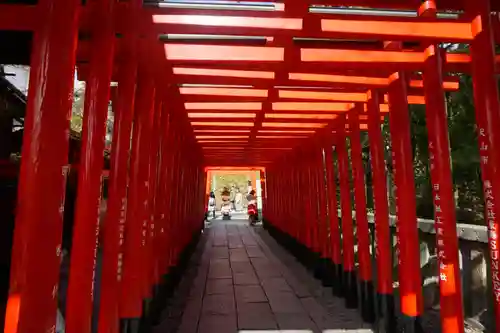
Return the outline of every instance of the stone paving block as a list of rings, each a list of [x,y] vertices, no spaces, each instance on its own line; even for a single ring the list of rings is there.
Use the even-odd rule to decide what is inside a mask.
[[[210,257],[214,259],[224,259],[229,258],[229,252],[227,248],[225,247],[213,247],[210,252]]]
[[[229,294],[233,295],[234,293],[233,282],[232,278],[229,278],[225,279],[212,279],[207,281],[206,286],[205,293],[206,295],[221,294]]]
[[[232,277],[232,273],[231,269],[229,265],[221,264],[212,264],[214,265],[210,265],[208,276],[209,279],[213,279],[230,278]]]
[[[311,297],[311,293],[309,292],[308,288],[294,278],[288,279],[290,278],[286,278],[286,280],[289,285],[292,289],[295,294],[300,298],[305,297]]]
[[[236,314],[231,315],[203,315],[200,320],[198,327],[198,333],[238,333],[237,326],[237,321]]]
[[[249,261],[246,249],[244,247],[242,248],[233,248],[229,249],[230,260],[233,256],[242,256],[247,258]]]
[[[230,315],[236,313],[236,308],[235,304],[234,295],[221,294],[219,295],[206,295],[203,301],[202,312],[203,314],[220,315]]]
[[[179,333],[196,333],[198,325],[200,315],[201,305],[201,300],[198,302],[188,302],[184,310],[180,327],[179,328]]]
[[[250,246],[254,247],[257,246],[257,243],[253,236],[249,234],[245,234],[241,235],[241,237],[243,244],[245,244],[245,246]]]
[[[276,277],[280,277],[282,276],[280,271],[276,268],[271,266],[263,267],[256,267],[254,266],[257,275],[261,280],[263,279]]]
[[[233,262],[248,262],[249,264],[249,259],[247,255],[245,254],[235,254],[230,256],[230,261]]]
[[[277,292],[293,292],[292,288],[289,285],[285,279],[281,277],[266,277],[262,279],[261,278],[261,282],[262,286],[266,292],[266,293]]]
[[[254,269],[250,262],[246,261],[241,261],[243,262],[232,262],[231,264],[231,268],[234,274],[235,273],[239,273],[254,274]]]
[[[247,253],[250,258],[265,258],[265,256],[263,252],[260,247],[256,246],[246,246]]]
[[[233,275],[233,279],[234,285],[260,285],[259,281],[254,273],[250,274],[244,273],[234,273]]]
[[[244,303],[238,306],[238,328],[241,330],[276,330],[278,327],[276,320],[271,310],[269,305],[266,303]]]
[[[301,332],[304,330],[310,330],[314,332],[320,332],[319,328],[315,325],[311,318],[306,314],[297,314],[279,313],[275,313],[275,317],[277,321],[280,330],[300,330]]]
[[[167,310],[163,323],[155,328],[154,333],[269,333],[273,332],[300,333],[334,333],[341,332],[358,333],[372,332],[361,320],[357,311],[344,309],[343,300],[334,298],[329,288],[323,288],[299,262],[277,244],[267,233],[259,228],[251,228],[245,223],[234,220],[227,222],[214,221],[202,236],[206,239],[200,249],[200,253],[192,258],[183,280],[190,280],[188,285],[180,284],[170,305],[174,307]]]
[[[235,288],[235,296],[237,304],[245,303],[268,302],[267,298],[264,292],[261,287],[262,286],[256,285],[236,285]]]
[[[227,240],[223,239],[225,240],[217,239],[219,240],[214,240],[213,245],[214,248],[219,247],[223,247],[221,248],[227,249],[228,244]]]
[[[269,301],[271,308],[274,313],[306,313],[301,304],[299,300],[294,293],[287,292],[274,292],[270,293],[265,293]]]
[[[271,265],[271,261],[266,257],[265,256],[263,257],[254,257],[250,258],[252,265],[257,266],[262,266]]]
[[[318,327],[322,329],[330,328],[332,329],[337,327],[337,323],[331,316],[325,308],[320,304],[312,297],[309,297],[300,299],[303,307],[307,311],[309,315]],[[344,325],[343,329],[344,328],[354,328],[355,326],[348,325],[350,326],[348,327]]]

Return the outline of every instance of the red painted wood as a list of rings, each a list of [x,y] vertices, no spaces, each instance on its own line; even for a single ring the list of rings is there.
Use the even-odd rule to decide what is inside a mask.
[[[428,57],[426,61],[426,71],[424,71],[424,82],[426,101],[426,119],[428,134],[429,157],[431,180],[433,185],[434,217],[436,228],[437,250],[438,254],[441,314],[441,325],[443,332],[463,332],[463,310],[458,241],[456,234],[456,221],[454,191],[451,166],[451,162],[445,94],[442,88],[442,76],[440,71],[442,67],[442,56],[438,45],[432,45],[427,49]]]
[[[99,241],[98,237],[101,224],[100,218],[101,208],[102,171],[104,162],[103,158],[111,80],[114,52],[114,36],[113,22],[108,19],[112,12],[112,1],[101,1],[95,8],[95,19],[100,31],[93,40],[93,50],[91,58],[89,79],[86,84],[81,153],[74,221],[70,271],[67,294],[66,313],[66,330],[77,333],[89,333],[91,329],[94,284],[97,255]]]
[[[57,294],[61,256],[61,237],[63,226],[63,213],[68,157],[69,123],[67,118],[71,108],[78,29],[79,2],[71,0],[55,2],[49,0],[39,1],[37,12],[41,18],[34,38],[31,58],[30,85],[24,128],[21,166],[20,170],[16,222],[12,253],[8,311],[4,331],[8,333],[43,333],[55,330],[57,306]],[[8,11],[6,15],[14,14]],[[15,16],[10,19],[20,18]]]
[[[499,93],[497,89],[497,79],[493,73],[498,69],[494,62],[495,47],[493,40],[491,25],[491,18],[488,13],[491,8],[485,0],[470,3],[471,7],[468,11],[469,15],[473,17],[479,16],[482,30],[471,45],[471,52],[473,63],[474,100],[476,108],[476,116],[478,143],[481,162],[481,175],[483,182],[484,197],[486,210],[485,215],[489,232],[489,243],[492,286],[493,295],[491,295],[494,304],[495,332],[500,332],[500,262],[499,249],[497,237],[500,230],[500,224],[497,218],[500,213],[500,196],[496,194],[500,185],[500,155],[496,146],[499,141],[498,125],[500,121],[500,110]]]
[[[116,98],[113,100],[114,122],[111,156],[111,165],[109,187],[109,194],[103,239],[103,259],[101,283],[103,287],[101,291],[99,318],[99,332],[118,332],[118,310],[120,290],[120,283],[122,279],[123,259],[123,244],[125,235],[127,208],[128,165],[130,150],[130,142],[135,99],[136,61],[131,57],[126,71],[123,72]]]
[[[155,90],[154,81],[143,72],[139,71],[135,105],[134,126],[130,167],[130,178],[126,228],[125,234],[124,265],[122,284],[120,318],[140,318],[142,310],[144,271],[142,267],[144,258],[145,234],[147,223],[146,211],[147,207],[147,190],[149,151],[152,115],[154,111],[154,98]]]
[[[401,272],[399,277],[401,294],[401,310],[403,314],[411,318],[419,317],[422,312],[422,293],[420,273],[420,260],[415,197],[413,161],[410,138],[409,117],[405,79],[405,75],[400,72],[394,74],[393,81],[389,88],[389,104],[391,109],[390,116],[390,126],[392,149],[392,160],[394,172],[397,213],[397,224],[399,273]]]

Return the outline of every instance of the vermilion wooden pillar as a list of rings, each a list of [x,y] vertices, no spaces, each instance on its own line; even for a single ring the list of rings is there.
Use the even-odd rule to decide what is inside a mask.
[[[75,207],[75,211],[71,253],[71,260],[66,309],[66,329],[71,332],[80,333],[91,333],[92,306],[98,246],[98,239],[100,224],[100,210],[104,148],[110,89],[111,77],[113,68],[115,35],[112,17],[113,1],[106,0],[96,3],[93,13],[95,22],[90,63],[90,71],[86,86],[80,164],[78,172],[78,186]]]
[[[78,30],[78,14],[80,2],[75,0],[63,1],[41,0],[38,4],[41,20],[35,32],[32,51],[29,90],[23,138],[22,157],[18,194],[16,222],[12,252],[10,285],[4,333],[43,333],[55,330],[57,307],[57,294],[59,274],[65,187],[65,181],[67,172],[69,117],[71,111],[75,61]]]
[[[467,12],[468,16],[473,19],[473,32],[476,36],[471,44],[472,66],[474,89],[474,96],[476,111],[476,120],[478,128],[478,141],[480,154],[484,196],[486,210],[485,214],[489,232],[489,240],[491,276],[492,283],[495,325],[495,332],[500,332],[500,259],[498,237],[500,226],[498,219],[500,215],[500,197],[498,193],[500,188],[500,152],[497,146],[500,141],[500,134],[498,128],[500,121],[500,107],[498,87],[498,80],[496,75],[495,54],[495,45],[493,41],[493,31],[490,13],[491,9],[489,1],[480,0],[467,2],[468,7]]]
[[[175,264],[175,260],[174,256],[175,254],[176,238],[175,231],[176,207],[178,196],[178,187],[179,161],[177,144],[174,144],[180,139],[174,124],[175,119],[172,114],[170,123],[171,133],[169,130],[171,142],[171,166],[172,170],[169,174],[168,187],[169,192],[167,196],[168,201],[167,204],[167,233],[166,235],[168,247],[167,248],[168,253],[167,270],[168,268],[167,274],[171,272],[173,267]]]
[[[351,201],[350,177],[348,155],[346,145],[345,116],[342,116],[337,127],[336,144],[336,148],[338,159],[338,169],[340,182],[341,204],[341,219],[343,254],[343,288],[344,286],[343,294],[348,308],[356,308],[358,304],[357,289],[357,281],[355,269],[354,248],[352,210]]]
[[[185,139],[184,135],[180,132],[179,137],[177,153],[178,161],[178,166],[176,176],[176,197],[174,209],[175,213],[173,221],[173,231],[172,235],[174,236],[174,253],[173,258],[174,262],[174,266],[177,266],[179,262],[179,257],[184,241],[184,235],[182,231],[182,225],[184,213],[183,205],[184,199],[185,173],[185,165],[182,156],[182,150],[184,150]]]
[[[172,148],[171,152],[172,164],[172,172],[170,173],[168,201],[167,219],[168,229],[167,227],[168,251],[168,269],[170,273],[175,265],[175,257],[174,259],[176,242],[175,227],[175,221],[177,212],[176,209],[176,204],[178,197],[178,187],[179,161],[177,144],[172,144],[179,140],[178,131],[174,125],[175,121],[173,114],[172,113],[171,118],[170,128],[172,128],[171,137]]]
[[[442,70],[442,56],[438,44],[429,46],[426,50],[426,55],[424,75],[424,88],[426,103],[426,114],[428,137],[430,171],[433,187],[434,211],[439,269],[441,327],[443,332],[464,332],[462,296],[459,256],[455,208],[454,191],[452,177],[446,103],[443,87]]]
[[[185,195],[186,170],[182,152],[186,149],[185,144],[186,140],[185,133],[182,131],[180,134],[180,139],[178,143],[178,153],[177,151],[179,162],[178,167],[178,171],[176,176],[177,180],[177,193],[175,205],[175,211],[176,211],[174,223],[174,228],[173,235],[175,235],[174,260],[175,265],[177,266],[179,262],[181,251],[185,242],[185,237],[183,225],[185,213],[184,205]]]
[[[167,179],[166,181],[167,171],[169,169],[168,158],[169,152],[167,149],[168,145],[169,127],[170,114],[164,97],[162,100],[159,136],[157,180],[155,204],[154,213],[155,223],[153,228],[155,235],[152,246],[154,255],[153,261],[153,279],[154,291],[153,298],[157,292],[158,294],[158,289],[162,282],[161,278],[163,271],[163,269],[160,264],[161,261],[165,255],[161,250],[161,245],[164,241],[165,231],[166,209],[166,196],[167,192],[166,187]]]
[[[317,199],[317,185],[315,181],[314,174],[314,165],[312,155],[313,154],[309,151],[306,157],[305,171],[306,175],[307,187],[307,209],[308,207],[307,215],[308,227],[310,231],[311,239],[311,250],[314,256],[314,260],[312,268],[314,268],[320,252],[320,248],[318,234],[318,229],[317,210],[318,206]]]
[[[306,188],[304,185],[304,161],[297,158],[298,152],[293,154],[293,161],[296,171],[295,170],[296,175],[297,183],[295,190],[295,201],[294,212],[298,214],[293,216],[295,220],[294,227],[294,233],[297,240],[302,246],[301,251],[310,247],[307,220],[307,215],[306,198],[307,193]]]
[[[326,264],[329,260],[331,253],[329,238],[329,226],[327,222],[328,218],[327,213],[327,204],[326,183],[325,174],[324,155],[324,151],[322,147],[319,147],[318,157],[318,166],[319,188],[319,212],[321,221],[320,221],[322,237],[322,254]]]
[[[120,309],[121,327],[121,332],[137,332],[142,311],[143,289],[143,271],[142,267],[144,255],[145,239],[145,222],[147,228],[147,207],[144,203],[148,200],[147,189],[150,138],[152,115],[154,111],[154,103],[155,87],[154,80],[143,68],[138,75],[138,85],[136,95],[133,136],[132,141],[132,151],[130,167],[130,180],[126,227],[125,234],[124,265],[122,284],[122,296]]]
[[[331,271],[331,276],[332,282],[331,284],[334,295],[341,296],[342,280],[342,257],[340,243],[340,235],[338,213],[337,193],[334,161],[332,143],[332,136],[330,132],[327,138],[327,143],[324,148],[325,152],[325,162],[327,182],[328,204],[328,212],[329,228],[332,266]]]
[[[387,192],[387,179],[385,170],[386,166],[385,156],[382,133],[380,123],[380,99],[378,91],[371,91],[369,95],[368,108],[368,120],[369,124],[368,128],[371,166],[372,170],[372,181],[374,196],[374,201],[375,215],[374,213],[375,227],[376,257],[377,270],[377,289],[378,303],[380,311],[382,324],[387,333],[395,333],[397,329],[392,282],[392,268],[393,270],[391,247],[391,235],[389,223],[389,210]]]
[[[274,215],[273,194],[273,186],[272,182],[273,166],[269,166],[266,170],[266,185],[267,191],[266,212],[266,216],[263,222],[264,222],[264,227],[266,228],[274,222]]]
[[[309,200],[309,181],[307,172],[307,163],[299,149],[299,154],[302,155],[302,159],[298,161],[300,168],[301,195],[300,203],[302,208],[302,226],[301,231],[304,233],[303,238],[304,244],[309,251],[313,251],[313,235],[312,228],[310,224],[309,213],[310,209]]]
[[[292,182],[293,190],[292,194],[293,198],[292,201],[293,209],[292,213],[293,219],[293,235],[297,242],[304,246],[306,245],[306,234],[304,228],[304,217],[303,202],[302,181],[300,169],[301,165],[296,156],[293,156],[292,162],[293,168],[293,175]]]
[[[399,273],[401,309],[404,320],[405,332],[421,332],[422,296],[420,265],[420,251],[417,227],[416,204],[412,153],[410,133],[409,115],[406,89],[407,81],[404,73],[398,72],[390,76],[389,95],[390,119],[390,126],[392,149],[392,160],[394,172],[397,213],[397,229],[399,256]]]
[[[163,103],[163,98],[161,91],[162,82],[159,80],[156,86],[155,102],[154,106],[155,110],[152,127],[152,136],[150,142],[149,171],[148,190],[149,203],[147,215],[148,223],[146,233],[146,241],[145,262],[147,266],[145,273],[144,290],[146,303],[148,307],[145,314],[147,314],[152,297],[154,297],[153,293],[153,289],[155,277],[155,254],[154,247],[155,239],[157,235],[156,228],[157,221],[155,212],[157,208],[156,206],[160,204],[160,199],[158,195],[158,191],[159,185],[158,180],[160,157],[160,144],[163,133],[162,126],[164,114]]]
[[[128,53],[120,66],[124,69],[120,71],[116,96],[113,102],[114,118],[113,137],[112,141],[109,192],[105,222],[105,227],[103,231],[103,260],[101,281],[102,285],[100,299],[98,332],[103,333],[116,333],[118,329],[118,311],[119,287],[122,277],[123,249],[127,204],[128,166],[130,150],[130,143],[135,97],[137,59],[134,53]],[[125,35],[124,42],[131,52],[134,48],[134,36]]]
[[[265,211],[267,203],[267,190],[266,185],[267,187],[266,175],[265,171],[261,170],[260,171],[261,193],[261,200],[262,204],[261,209],[261,215],[263,219],[264,217]]]
[[[318,231],[319,253],[319,257],[318,268],[316,277],[324,280],[324,284],[327,285],[329,281],[328,274],[328,263],[330,255],[329,252],[328,232],[326,210],[326,191],[325,182],[323,150],[320,144],[317,142],[313,152],[314,170],[314,180],[316,184],[316,190],[317,218]]]
[[[279,203],[280,211],[280,220],[281,230],[289,235],[290,231],[288,220],[289,215],[288,214],[289,210],[288,201],[288,196],[287,191],[280,191],[280,197],[279,195],[280,205]],[[284,184],[289,184],[288,177],[288,168],[282,165],[280,172],[280,178],[279,183],[282,184],[282,188],[288,187]]]
[[[375,306],[373,297],[374,295],[370,250],[370,239],[367,215],[366,198],[365,173],[362,158],[362,151],[360,133],[360,124],[359,120],[360,114],[360,110],[363,110],[364,104],[359,104],[349,112],[348,118],[350,134],[352,171],[354,188],[356,219],[356,233],[358,241],[358,249],[359,273],[361,300],[361,310],[363,319],[367,322],[372,323],[375,319]]]
[[[154,252],[154,278],[153,282],[154,286],[154,303],[151,304],[150,313],[151,325],[157,324],[164,306],[169,286],[169,279],[167,267],[168,267],[168,248],[169,244],[168,239],[168,204],[170,179],[170,174],[172,171],[172,159],[170,139],[171,135],[171,131],[170,122],[171,116],[167,98],[163,98],[162,107],[160,133],[159,162],[158,173],[157,196],[155,204],[155,223],[154,227],[155,237],[153,244]]]

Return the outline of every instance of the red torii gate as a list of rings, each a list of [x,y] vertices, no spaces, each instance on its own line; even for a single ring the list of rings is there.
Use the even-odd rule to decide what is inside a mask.
[[[439,255],[442,326],[443,332],[463,332],[463,318],[444,91],[459,89],[456,78],[443,76],[450,72],[472,73],[490,240],[492,274],[497,329],[500,333],[500,288],[496,214],[500,212],[500,198],[493,195],[500,186],[497,126],[500,122],[500,107],[495,75],[499,71],[493,45],[500,40],[500,21],[489,13],[500,10],[500,3],[486,0],[440,1],[438,10],[464,10],[458,17],[438,19],[434,2],[428,1],[351,0],[342,5],[415,10],[416,17],[346,16],[339,7],[335,14],[315,14],[306,1],[278,3],[271,10],[205,9],[143,7],[141,1],[94,0],[81,7],[78,0],[41,0],[35,5],[0,5],[0,30],[33,30],[30,88],[24,138],[6,332],[45,332],[54,330],[65,175],[68,145],[68,121],[75,64],[87,85],[81,162],[67,312],[68,332],[90,332],[91,309],[105,118],[112,80],[118,81],[108,212],[104,234],[103,292],[99,317],[99,332],[123,331],[136,332],[143,312],[143,301],[152,298],[152,289],[178,262],[181,253],[201,227],[204,205],[205,164],[238,167],[261,165],[266,167],[265,217],[275,231],[289,236],[309,259],[320,263],[316,272],[326,275],[339,294],[343,289],[347,307],[357,306],[356,283],[361,280],[363,319],[373,321],[373,287],[382,300],[386,330],[395,331],[389,244],[389,229],[383,151],[380,129],[381,116],[388,113],[391,129],[397,193],[401,307],[407,332],[418,331],[422,308],[413,178],[408,119],[408,103],[426,104]],[[359,131],[368,129],[374,179],[377,249],[377,287],[372,282]],[[359,248],[359,271],[355,271],[348,160],[345,139],[350,138]],[[471,43],[471,54],[443,54],[439,49],[438,42]],[[339,162],[342,219],[340,230],[336,210],[334,158]],[[292,184],[293,190],[287,195],[280,191],[280,183]],[[199,34],[223,35],[209,40]],[[186,200],[195,190],[198,200]],[[78,40],[79,31],[91,38]]]

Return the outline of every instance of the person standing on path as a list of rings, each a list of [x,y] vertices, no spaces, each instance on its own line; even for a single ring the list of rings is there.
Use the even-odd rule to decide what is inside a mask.
[[[231,187],[230,194],[230,198],[231,206],[232,210],[236,210],[235,203],[235,199],[236,193],[235,186],[234,183]]]
[[[208,206],[207,213],[208,211],[207,217],[211,214],[215,220],[216,214],[215,212],[216,208],[216,201],[214,192],[212,191],[209,196]]]
[[[236,210],[237,212],[241,212],[242,210],[242,201],[243,197],[242,193],[241,193],[239,188],[236,189],[235,202]]]

